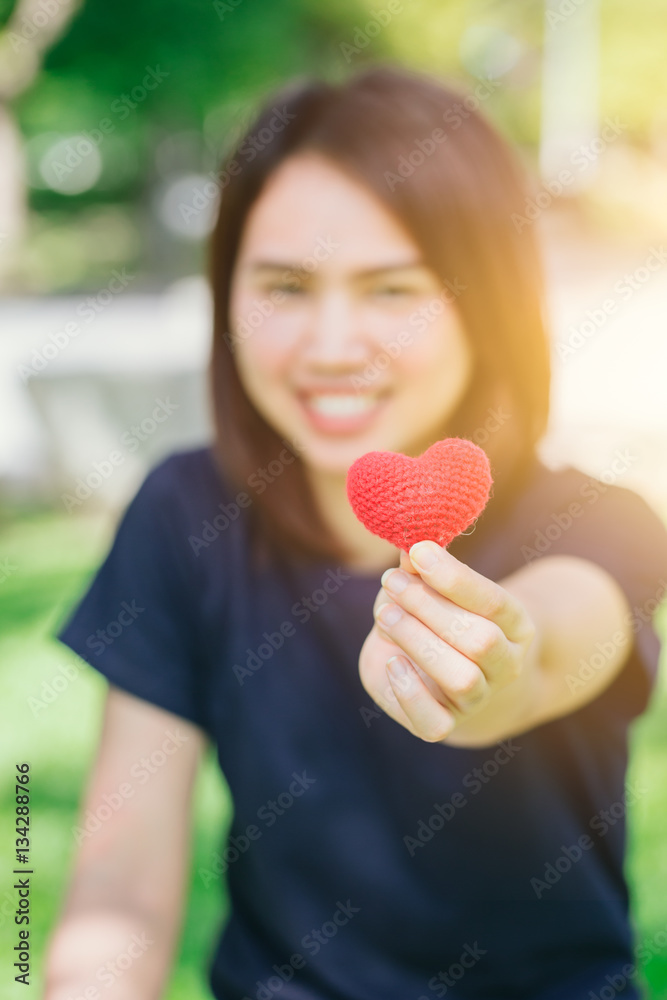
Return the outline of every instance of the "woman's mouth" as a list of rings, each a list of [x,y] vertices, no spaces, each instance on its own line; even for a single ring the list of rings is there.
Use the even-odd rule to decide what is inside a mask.
[[[385,399],[377,393],[323,393],[300,394],[299,400],[306,417],[313,428],[323,433],[353,433],[363,429],[374,420],[384,404]]]

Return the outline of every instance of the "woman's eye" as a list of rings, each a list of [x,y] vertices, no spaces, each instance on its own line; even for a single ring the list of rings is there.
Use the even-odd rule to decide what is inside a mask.
[[[379,286],[373,290],[373,294],[388,297],[394,297],[407,296],[414,293],[414,289],[407,286],[393,285],[385,285],[383,286]]]
[[[288,295],[296,295],[303,294],[306,290],[304,286],[294,282],[286,282],[284,283],[276,283],[271,285],[267,290],[268,292],[275,291]]]

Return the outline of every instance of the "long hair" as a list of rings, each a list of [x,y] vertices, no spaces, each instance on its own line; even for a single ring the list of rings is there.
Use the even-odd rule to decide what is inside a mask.
[[[256,410],[244,391],[235,363],[229,311],[230,283],[246,217],[268,178],[286,158],[303,151],[317,151],[378,196],[413,237],[428,265],[452,292],[474,359],[469,387],[443,432],[448,436],[468,437],[483,446],[491,458],[494,477],[494,509],[511,502],[535,458],[535,445],[546,429],[549,397],[549,350],[544,318],[542,273],[532,228],[517,228],[512,220],[524,212],[527,182],[511,148],[477,110],[481,98],[462,94],[429,76],[390,65],[363,70],[340,84],[300,78],[271,96],[222,166],[220,207],[210,246],[209,267],[213,301],[213,344],[210,374],[218,462],[231,483],[247,492],[252,475],[285,454],[286,443]],[[322,523],[297,452],[267,490],[252,497],[252,520],[263,537],[283,552],[306,559],[346,560],[347,550]]]

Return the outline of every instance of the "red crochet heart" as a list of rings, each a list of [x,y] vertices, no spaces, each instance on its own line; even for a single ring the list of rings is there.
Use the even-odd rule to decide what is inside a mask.
[[[347,496],[357,518],[372,532],[407,552],[415,542],[429,539],[444,547],[474,522],[487,504],[492,481],[488,457],[480,447],[467,439],[449,438],[435,443],[416,459],[399,453],[374,451],[361,456],[351,465],[347,477]]]

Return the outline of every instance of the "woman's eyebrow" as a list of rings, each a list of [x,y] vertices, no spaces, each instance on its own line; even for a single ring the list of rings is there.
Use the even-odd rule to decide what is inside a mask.
[[[273,272],[278,270],[282,273],[286,272],[304,275],[308,273],[312,273],[312,267],[309,272],[303,265],[287,261],[259,260],[248,265],[248,270],[254,274],[265,271]]]
[[[422,269],[425,265],[420,259],[387,264],[369,268],[361,269],[353,273],[353,277],[362,279],[375,277],[396,272],[401,272]],[[266,271],[272,272],[276,271],[293,273],[299,275],[308,275],[313,273],[313,268],[305,268],[302,263],[296,263],[288,261],[264,260],[258,260],[248,265],[248,270],[255,274]]]
[[[368,269],[364,269],[357,272],[354,277],[369,278],[391,274],[397,272],[406,272],[422,270],[425,266],[422,261],[416,260],[384,265]]]

